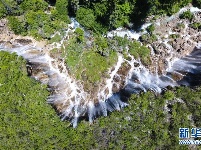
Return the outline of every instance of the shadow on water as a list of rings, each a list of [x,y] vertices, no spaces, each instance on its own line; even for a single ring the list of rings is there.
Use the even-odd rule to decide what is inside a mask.
[[[195,48],[194,49],[189,55],[188,55],[182,58],[173,64],[173,70],[179,72],[185,76],[182,79],[176,83],[180,84],[178,85],[183,85],[191,87],[197,86],[201,85],[201,49]]]

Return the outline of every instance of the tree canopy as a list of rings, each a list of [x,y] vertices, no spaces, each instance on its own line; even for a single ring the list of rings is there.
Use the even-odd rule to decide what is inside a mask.
[[[201,126],[201,114],[200,110],[201,98],[201,88],[192,89],[185,87],[176,88],[171,91],[167,91],[162,95],[157,96],[150,92],[138,95],[132,95],[129,101],[129,106],[119,112],[114,112],[107,117],[101,117],[94,122],[90,127],[88,122],[82,121],[76,129],[70,128],[68,126],[69,122],[61,122],[53,108],[46,103],[46,99],[49,94],[46,89],[46,85],[42,85],[36,81],[28,77],[26,71],[25,60],[15,54],[0,51],[0,56],[0,138],[1,140],[0,145],[1,149],[148,149],[188,149],[188,146],[179,146],[179,128],[184,127],[189,128]]]

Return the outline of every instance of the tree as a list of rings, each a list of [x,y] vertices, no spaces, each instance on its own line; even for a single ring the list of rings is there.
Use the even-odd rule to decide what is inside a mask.
[[[117,28],[121,26],[127,25],[129,22],[129,16],[131,13],[131,7],[129,3],[127,2],[123,3],[125,4],[117,4],[116,3],[115,8],[114,10],[110,16],[110,24],[111,28]]]
[[[23,10],[24,11],[29,11],[30,10],[35,11],[42,10],[40,11],[45,11],[47,9],[48,5],[48,3],[43,0],[24,0],[20,5],[20,6]]]
[[[57,10],[53,11],[53,16],[54,14],[55,18],[63,21],[67,23],[71,22],[70,21],[69,17],[68,16],[68,9],[67,11],[68,5],[68,0],[60,0],[56,1],[55,7],[56,5],[56,9]]]
[[[85,28],[90,29],[94,29],[94,25],[96,24],[96,18],[93,12],[93,10],[81,7],[77,10],[76,14],[76,18],[80,24],[84,26]]]

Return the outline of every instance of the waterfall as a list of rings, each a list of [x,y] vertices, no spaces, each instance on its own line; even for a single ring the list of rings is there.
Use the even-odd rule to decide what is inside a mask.
[[[69,72],[65,63],[64,59],[54,58],[51,57],[48,49],[44,47],[42,48],[35,43],[24,45],[18,43],[11,46],[13,47],[7,47],[5,43],[0,43],[0,49],[11,53],[15,53],[27,60],[27,64],[32,70],[31,76],[43,84],[47,84],[51,95],[47,98],[47,102],[54,105],[62,120],[69,119],[74,127],[76,127],[80,117],[84,116],[88,116],[89,122],[93,122],[96,117],[102,115],[107,116],[109,112],[120,109],[128,105],[127,101],[130,95],[134,93],[146,92],[149,90],[157,94],[161,93],[168,86],[175,87],[173,86],[185,85],[192,86],[201,84],[200,76],[201,74],[201,45],[191,40],[191,41],[196,47],[191,53],[183,57],[178,55],[174,50],[173,46],[168,43],[168,39],[159,40],[159,44],[164,44],[166,49],[167,56],[163,56],[167,62],[167,67],[164,67],[166,73],[158,74],[158,67],[156,67],[154,73],[142,64],[141,61],[128,54],[129,60],[123,57],[122,53],[118,53],[118,59],[115,65],[108,70],[109,77],[101,84],[105,84],[99,87],[98,93],[92,98],[90,92],[85,91],[81,82],[72,77]],[[107,34],[108,39],[115,35],[124,37],[126,34],[128,38],[135,39],[139,39],[140,36],[146,33],[146,31],[140,32],[130,31],[120,28]],[[56,47],[61,47],[64,41],[68,39],[68,33],[73,31],[78,27],[82,28],[75,19],[70,19],[73,21],[66,30],[66,34],[61,41]],[[161,57],[154,54],[154,48],[152,47],[152,58],[157,57],[156,61]],[[141,27],[144,29],[151,24],[147,23]],[[196,9],[190,9],[194,12],[199,11]],[[55,48],[54,43],[53,43],[51,48]],[[159,27],[162,23],[157,22]],[[171,34],[175,32],[170,32],[167,34]],[[185,31],[188,30],[186,26]]]
[[[62,120],[69,118],[74,126],[76,128],[79,117],[85,115],[86,112],[91,123],[97,115],[102,115],[107,116],[107,112],[110,111],[119,110],[129,104],[121,100],[122,92],[112,93],[112,87],[114,83],[114,77],[117,73],[123,62],[128,61],[123,58],[123,56],[119,54],[117,63],[115,67],[111,72],[110,77],[106,82],[105,87],[99,91],[98,95],[99,99],[99,103],[96,103],[92,100],[88,99],[89,93],[85,92],[79,82],[72,78],[69,74],[67,70],[63,60],[58,61],[50,57],[48,53],[44,51],[39,48],[29,45],[24,46],[20,45],[14,48],[7,48],[1,44],[0,50],[4,50],[12,53],[14,52],[26,59],[29,64],[33,67],[34,72],[32,76],[37,80],[38,80],[45,84],[48,84],[51,94],[47,99],[48,103],[55,105],[60,114]],[[150,90],[156,93],[161,93],[162,90],[168,86],[176,86],[180,84],[184,84],[182,80],[178,82],[173,79],[170,74],[169,76],[166,75],[158,76],[149,72],[140,62],[133,58],[128,62],[131,64],[138,62],[138,66],[133,65],[130,69],[128,74],[126,78],[126,84],[124,88],[124,92],[132,94],[133,93],[145,92]],[[191,54],[176,61],[166,71],[170,73],[179,72],[182,74],[194,74],[201,75],[201,49],[197,49],[191,53]],[[186,85],[189,80],[188,85],[194,81],[188,79],[185,83]],[[109,90],[108,94],[104,91],[108,88]]]

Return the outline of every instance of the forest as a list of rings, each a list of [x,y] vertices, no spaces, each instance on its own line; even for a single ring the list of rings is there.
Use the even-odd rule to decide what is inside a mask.
[[[79,0],[58,0],[60,1],[52,0],[0,0],[0,18],[4,17],[9,16],[10,25],[13,30],[16,34],[21,34],[25,35],[28,34],[38,38],[50,38],[50,35],[56,31],[61,30],[65,27],[66,23],[70,22],[70,17],[75,17],[80,24],[87,29],[92,31],[97,34],[104,33],[109,30],[117,28],[123,26],[129,28],[131,24],[134,24],[132,28],[136,28],[143,23],[148,16],[153,15],[160,15],[165,14],[170,15],[177,12],[181,7],[185,6],[190,3],[191,3],[197,7],[201,7],[201,1],[199,0],[160,0],[109,0],[111,1],[103,0],[97,0],[95,1],[91,0],[87,1]]]
[[[180,146],[178,143],[179,138],[178,136],[180,127],[186,127],[191,128],[195,126],[201,127],[201,88],[196,86],[193,90],[187,87],[178,87],[167,91],[160,95],[156,95],[150,92],[144,93],[137,95],[132,95],[129,101],[129,106],[122,110],[111,113],[109,116],[97,118],[91,126],[84,120],[80,122],[77,128],[69,127],[69,121],[61,121],[52,107],[46,103],[46,99],[49,93],[48,92],[45,85],[42,85],[33,79],[27,76],[26,63],[22,57],[18,57],[15,53],[11,54],[7,52],[0,51],[0,125],[0,138],[1,140],[0,145],[1,149],[147,149],[149,146],[149,149],[188,149],[188,146]]]
[[[11,54],[0,50],[0,149],[107,149],[148,149],[189,149],[189,147],[179,145],[179,128],[184,127],[191,128],[195,126],[201,128],[201,87],[190,88],[182,86],[171,89],[164,92],[160,95],[156,95],[152,92],[142,93],[138,95],[132,95],[129,100],[129,106],[122,110],[113,112],[107,117],[99,117],[90,126],[87,120],[82,120],[76,129],[72,128],[69,121],[61,121],[57,114],[51,105],[47,104],[46,99],[50,94],[47,90],[47,86],[36,81],[32,78],[28,77],[26,67],[26,62],[22,57],[18,57],[15,53]],[[122,53],[126,58],[125,47],[127,46],[131,47],[130,54],[136,58],[140,58],[144,64],[148,64],[150,53],[148,49],[137,41],[130,41],[125,38],[115,37],[112,39],[108,39],[102,36],[108,31],[121,27],[132,29],[136,29],[145,22],[147,17],[151,15],[171,15],[175,13],[182,7],[191,3],[195,6],[201,8],[201,0],[113,0],[57,0],[0,0],[0,19],[5,18],[9,19],[9,27],[13,30],[15,34],[32,36],[38,40],[46,40],[50,43],[60,41],[65,29],[70,22],[71,17],[75,18],[82,26],[86,30],[92,35],[94,40],[89,49],[87,45],[83,30],[79,28],[75,29],[75,33],[66,45],[65,49],[61,50],[63,54],[67,56],[65,60],[71,72],[75,75],[77,79],[82,79],[80,67],[88,68],[85,73],[89,82],[85,82],[85,88],[90,87],[92,83],[99,81],[107,68],[112,66],[117,61],[117,51]],[[150,36],[154,27],[150,26],[147,30]],[[191,18],[190,14],[187,13],[180,17]],[[201,24],[195,24],[191,26],[198,29]],[[62,34],[53,37],[51,36],[58,31]],[[77,64],[78,59],[84,63]],[[114,45],[120,49],[113,49]],[[146,41],[146,37],[142,37]],[[151,40],[155,40],[153,36]]]

